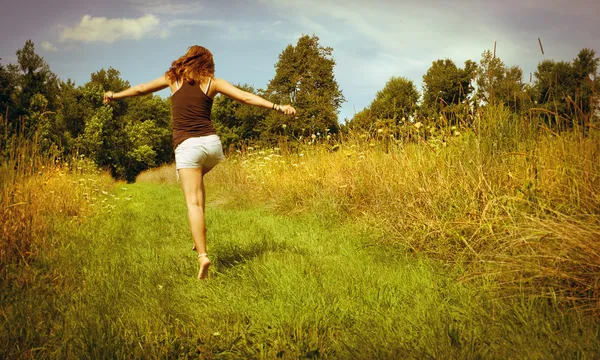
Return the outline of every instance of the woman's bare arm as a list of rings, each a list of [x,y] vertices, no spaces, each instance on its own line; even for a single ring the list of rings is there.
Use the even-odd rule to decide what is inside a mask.
[[[149,94],[166,88],[169,86],[169,82],[167,78],[163,74],[163,76],[144,84],[140,84],[129,88],[120,92],[115,93],[111,91],[105,92],[104,97],[103,103],[109,103],[110,101],[134,96],[139,96]]]
[[[281,105],[275,104],[259,96],[242,90],[234,86],[225,80],[215,78],[212,83],[214,84],[214,89],[219,93],[245,104],[278,110],[287,115],[292,115],[296,114],[296,110],[291,105]]]

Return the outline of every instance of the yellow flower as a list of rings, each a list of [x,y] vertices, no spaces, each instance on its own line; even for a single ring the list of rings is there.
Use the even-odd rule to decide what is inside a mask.
[[[421,126],[422,128],[422,123],[420,122],[418,122],[414,124],[414,127],[418,130]]]

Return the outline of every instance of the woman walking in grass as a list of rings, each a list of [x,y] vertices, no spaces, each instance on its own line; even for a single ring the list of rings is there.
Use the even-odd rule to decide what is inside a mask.
[[[203,46],[189,46],[187,53],[172,63],[168,71],[162,76],[147,83],[138,85],[117,93],[108,90],[104,95],[104,104],[118,99],[149,94],[169,87],[172,92],[173,135],[177,173],[184,195],[188,211],[188,218],[194,243],[194,250],[198,252],[199,270],[198,279],[205,279],[211,262],[208,256],[206,247],[205,192],[203,176],[223,159],[222,145],[211,122],[211,110],[214,97],[220,93],[242,103],[268,108],[293,116],[296,112],[292,106],[275,104],[256,95],[240,90],[225,80],[214,78],[214,63],[212,53]]]

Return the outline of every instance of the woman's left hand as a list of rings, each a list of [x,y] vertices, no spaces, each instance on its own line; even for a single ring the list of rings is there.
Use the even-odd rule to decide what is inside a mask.
[[[112,91],[108,91],[104,93],[103,104],[107,104],[111,102],[114,98],[114,92]]]

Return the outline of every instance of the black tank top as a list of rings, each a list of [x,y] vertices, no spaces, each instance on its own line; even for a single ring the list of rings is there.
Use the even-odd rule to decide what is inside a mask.
[[[213,101],[198,85],[191,85],[184,80],[182,84],[172,96],[173,139],[175,148],[184,141],[189,138],[211,135],[216,133],[210,118]],[[210,78],[206,90],[208,91],[211,82]]]

